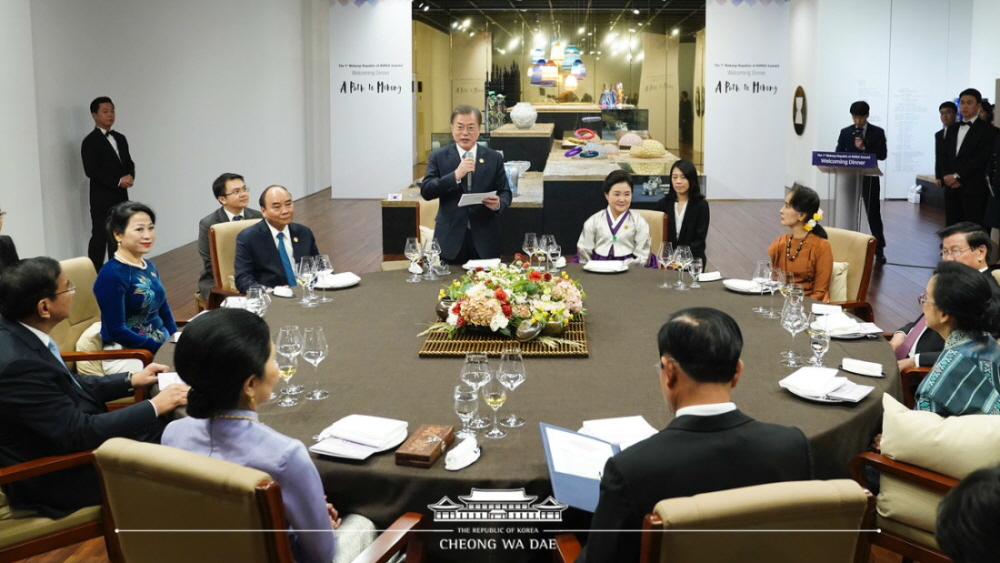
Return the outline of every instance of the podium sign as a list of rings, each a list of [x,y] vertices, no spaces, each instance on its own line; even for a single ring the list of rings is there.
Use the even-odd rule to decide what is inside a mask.
[[[832,215],[827,223],[833,226],[860,232],[860,196],[864,176],[882,176],[881,172],[878,168],[875,154],[868,153],[813,151],[812,156],[812,164],[824,172],[832,175],[835,180],[835,188],[831,190],[829,175],[828,178],[827,198],[832,204]]]

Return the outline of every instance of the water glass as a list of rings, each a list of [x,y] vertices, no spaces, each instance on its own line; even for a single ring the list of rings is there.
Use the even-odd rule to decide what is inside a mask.
[[[437,238],[433,238],[428,246],[428,254],[435,257],[435,262],[433,266],[435,273],[439,276],[447,276],[451,274],[451,272],[447,264],[440,259],[441,251],[441,247]]]
[[[756,264],[754,272],[751,279],[763,289],[769,279],[771,266],[769,260],[758,260]],[[752,308],[752,311],[761,314],[765,313],[768,310],[762,306],[757,306]]]
[[[687,285],[683,283],[683,273],[691,263],[693,260],[693,255],[689,246],[685,245],[681,245],[676,248],[674,255],[674,262],[677,266],[678,270],[678,278],[676,284],[673,286],[678,290],[685,291],[689,289]]]
[[[689,288],[696,289],[701,287],[698,282],[704,266],[702,258],[694,258],[691,262],[689,267],[689,271],[693,279],[693,280]]]
[[[305,256],[300,259],[296,269],[296,277],[298,282],[303,288],[303,292],[300,305],[308,308],[319,306],[313,293],[312,288],[316,280],[315,259],[310,256]]]
[[[781,270],[773,267],[769,272],[768,278],[765,282],[765,288],[770,291],[769,305],[768,309],[762,314],[765,318],[772,319],[776,319],[780,318],[780,312],[775,312],[773,305],[775,291],[779,290],[784,285],[785,273]]]
[[[478,411],[479,401],[477,390],[475,387],[465,384],[461,384],[456,386],[454,391],[455,411],[462,422],[462,429],[456,433],[456,437],[461,440],[474,437],[478,434],[473,430],[469,426],[470,421],[475,417]]]
[[[807,330],[810,337],[810,346],[815,356],[808,362],[817,367],[823,367],[823,357],[830,347],[830,336],[828,328],[828,321],[826,315],[818,315],[810,312],[808,320]]]
[[[264,317],[268,307],[268,303],[265,299],[266,291],[263,287],[257,286],[248,289],[246,297],[246,309],[260,317]]]
[[[554,274],[559,273],[559,269],[556,265],[557,260],[562,257],[562,250],[560,245],[556,244],[548,248],[548,255],[551,262],[551,267],[550,272]]]
[[[543,260],[547,262],[552,248],[558,246],[554,235],[548,234],[543,234],[539,240],[539,242],[536,248],[536,252],[539,256],[539,270],[543,272],[552,270],[551,265],[547,267],[543,265]]]
[[[793,351],[795,336],[806,328],[807,319],[801,304],[788,302],[783,309],[781,319],[781,326],[791,334],[792,338],[792,347],[788,350],[781,353],[782,358],[781,365],[788,367],[797,367],[801,366],[801,356]]]
[[[314,390],[306,394],[306,399],[313,401],[323,400],[329,397],[329,391],[320,389],[318,377],[318,366],[326,357],[328,353],[328,345],[326,341],[322,327],[317,326],[304,329],[303,344],[301,357],[314,366],[314,374],[315,386]]]
[[[422,254],[420,245],[416,237],[407,237],[404,248],[404,254],[410,261],[410,275],[406,280],[406,282],[412,283],[421,282],[421,276],[413,271],[414,267],[421,257]]]
[[[475,387],[477,391],[487,383],[492,377],[487,355],[484,353],[467,353],[465,359],[460,376],[462,381],[467,384]],[[475,418],[469,425],[476,430],[484,429],[489,426],[489,420],[480,415]]]
[[[532,262],[532,258],[536,250],[536,246],[538,245],[538,239],[536,233],[530,232],[525,234],[522,245],[522,249],[528,257],[529,268]]]
[[[526,375],[522,354],[519,347],[513,346],[503,351],[497,373],[497,378],[506,389],[511,392],[519,386],[525,381]],[[499,422],[505,427],[512,428],[523,426],[525,422],[523,418],[511,412]]]
[[[315,280],[312,287],[325,280],[327,276],[332,275],[334,271],[329,255],[321,254],[314,257],[315,263]],[[314,293],[315,302],[322,303],[328,303],[333,301],[326,292],[322,292],[318,297]]]
[[[672,286],[669,280],[669,271],[668,269],[674,258],[674,251],[672,243],[666,242],[662,242],[657,255],[659,262],[660,268],[664,270],[664,282],[658,286],[662,289],[670,289]]]

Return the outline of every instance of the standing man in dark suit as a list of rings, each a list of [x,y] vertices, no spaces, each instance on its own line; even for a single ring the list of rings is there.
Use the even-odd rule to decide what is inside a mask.
[[[425,200],[440,199],[439,208],[435,221],[435,235],[442,249],[441,257],[446,263],[461,264],[471,259],[497,258],[502,252],[502,236],[500,215],[510,205],[512,196],[500,154],[492,149],[477,144],[482,120],[481,112],[472,106],[460,105],[453,112],[451,118],[451,132],[456,144],[439,148],[430,154],[426,174],[421,183],[421,195]],[[479,204],[460,207],[459,202],[463,194],[497,192],[482,199]]]
[[[587,545],[577,561],[581,563],[638,561],[642,520],[660,500],[767,483],[811,479],[809,447],[805,437],[800,429],[758,422],[739,411],[731,401],[730,392],[737,384],[744,368],[740,357],[743,339],[737,323],[726,313],[710,308],[689,308],[674,313],[659,332],[659,380],[664,397],[676,415],[668,427],[657,434],[626,449],[607,461],[600,484],[600,495]]]
[[[951,101],[945,101],[939,107],[940,118],[943,128],[935,133],[935,171],[936,183],[938,187],[942,187],[944,174],[943,171],[945,162],[947,158],[945,147],[945,139],[949,128],[956,122],[957,118],[958,109],[955,103]]]
[[[290,192],[282,186],[273,185],[266,188],[259,198],[263,220],[244,230],[237,236],[235,262],[236,285],[239,291],[245,293],[251,287],[296,286],[295,269],[298,262],[303,256],[315,256],[319,254],[313,234],[308,227],[292,222],[294,215],[294,204]]]
[[[887,158],[887,143],[884,129],[867,122],[870,110],[868,102],[858,101],[851,104],[850,111],[854,125],[842,129],[839,136],[836,151],[874,154],[877,160],[882,161]],[[871,232],[877,241],[876,260],[879,264],[886,264],[884,249],[886,245],[883,224],[880,211],[880,179],[876,176],[864,176],[862,184],[862,198]]]
[[[109,210],[115,205],[128,199],[127,190],[134,185],[135,168],[125,136],[111,129],[115,121],[115,106],[109,97],[98,97],[91,102],[90,111],[95,123],[95,129],[84,139],[81,150],[84,169],[90,181],[90,208],[92,223],[92,231],[87,253],[98,272],[104,263],[106,251],[109,258],[114,254],[116,247],[114,240],[108,238],[105,223]]]
[[[211,263],[209,236],[209,228],[216,224],[247,219],[258,219],[262,217],[260,212],[248,207],[250,195],[242,176],[234,173],[223,173],[213,183],[213,192],[220,204],[220,208],[201,219],[199,226],[198,250],[203,262],[203,269],[198,282],[200,298],[207,301],[214,281]]]
[[[167,366],[153,363],[138,372],[113,374],[102,377],[81,377],[68,370],[49,334],[54,326],[69,316],[76,288],[55,260],[43,256],[21,261],[7,268],[0,277],[0,447],[0,466],[4,467],[44,457],[94,449],[112,436],[157,442],[167,421],[159,417],[186,403],[187,386],[168,386],[152,399],[108,413],[105,402],[131,395],[134,387],[146,387],[156,382],[158,373],[168,370]],[[88,505],[101,504],[101,493],[93,468],[86,466],[32,479],[11,487],[8,491],[15,506],[40,510],[43,514],[58,517]]]
[[[989,195],[986,177],[988,163],[992,153],[996,129],[979,118],[982,96],[978,90],[970,88],[961,92],[960,97],[959,110],[963,117],[963,121],[953,124],[947,131],[945,138],[945,158],[942,181],[946,187],[945,199],[946,226],[965,221],[981,224]]]

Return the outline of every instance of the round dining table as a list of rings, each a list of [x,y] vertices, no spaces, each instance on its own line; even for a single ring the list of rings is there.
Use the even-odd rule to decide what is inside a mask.
[[[793,340],[776,319],[767,319],[750,310],[771,300],[769,295],[749,295],[726,290],[721,281],[702,282],[700,288],[684,291],[660,288],[665,271],[633,268],[618,274],[591,273],[574,264],[564,268],[585,290],[587,358],[525,356],[526,381],[509,395],[499,414],[513,411],[527,421],[498,441],[480,436],[481,459],[460,471],[446,471],[443,457],[429,469],[396,465],[392,448],[362,461],[349,461],[312,454],[331,502],[342,512],[363,514],[382,527],[408,510],[431,514],[429,507],[446,497],[455,503],[474,489],[521,489],[541,502],[553,494],[539,425],[540,421],[576,431],[585,420],[640,415],[658,430],[666,427],[673,417],[659,386],[657,332],[674,310],[697,306],[719,308],[734,317],[742,331],[744,372],[731,397],[740,410],[757,420],[801,428],[810,444],[814,478],[847,478],[851,458],[865,450],[880,426],[883,392],[900,398],[900,385],[895,357],[884,338],[833,340],[823,363],[836,368],[845,357],[881,363],[885,377],[874,378],[840,372],[854,382],[876,388],[858,403],[817,403],[800,398],[779,387],[778,382],[796,369],[781,366],[779,353],[792,346],[805,357],[810,353],[808,336],[802,332]],[[454,265],[452,275],[435,282],[406,283],[406,270],[364,274],[356,286],[323,292],[333,300],[307,309],[295,299],[274,297],[265,317],[275,337],[281,325],[323,326],[330,352],[317,369],[302,360],[292,382],[331,391],[328,400],[300,402],[284,409],[273,403],[260,405],[260,421],[311,446],[315,435],[338,419],[354,413],[406,420],[412,433],[422,424],[461,424],[454,411],[454,387],[460,383],[461,357],[423,358],[418,356],[426,337],[416,336],[436,320],[435,310],[439,290],[461,274]],[[157,362],[171,364],[174,344],[165,344],[156,355]],[[480,560],[471,551],[455,559]],[[781,294],[774,295],[774,306],[781,309]],[[670,271],[665,274],[673,282],[677,273]],[[484,402],[479,412],[490,412]],[[494,370],[500,358],[491,358]]]

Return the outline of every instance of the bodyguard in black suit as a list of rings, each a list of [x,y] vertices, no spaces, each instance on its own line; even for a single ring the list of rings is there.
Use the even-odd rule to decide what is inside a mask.
[[[51,339],[48,334],[54,326],[67,317],[72,306],[75,287],[61,270],[59,263],[51,258],[39,257],[24,260],[6,269],[0,277],[0,446],[0,466],[4,467],[44,457],[94,449],[113,436],[146,441],[158,441],[166,422],[159,417],[186,403],[187,386],[169,386],[154,398],[110,413],[103,403],[130,395],[134,386],[147,386],[156,382],[158,373],[167,370],[167,365],[153,364],[134,374],[121,373],[98,377],[81,377],[72,373],[50,348]],[[86,466],[36,478],[11,486],[9,490],[14,507],[37,509],[50,516],[58,517],[83,507],[101,503],[100,488],[92,468]]]
[[[757,422],[738,410],[730,400],[730,390],[737,384],[744,366],[740,359],[742,336],[737,323],[727,314],[712,308],[691,308],[675,312],[659,331],[660,369],[660,386],[676,417],[666,429],[612,457],[605,465],[600,487],[600,495],[587,544],[577,561],[590,563],[638,561],[642,520],[660,500],[767,483],[811,479],[809,448],[805,436],[799,429]]]
[[[250,287],[262,287],[269,288],[295,285],[294,272],[298,260],[305,256],[315,256],[319,254],[313,234],[309,228],[292,222],[294,215],[294,203],[290,193],[285,187],[274,185],[264,190],[259,199],[264,220],[244,230],[237,236],[235,262],[235,276],[238,290],[244,294]],[[289,262],[290,272],[286,270],[278,245],[279,233]]]
[[[948,128],[945,138],[945,159],[942,180],[946,187],[945,194],[946,226],[963,221],[969,221],[981,225],[989,194],[986,177],[988,163],[992,154],[996,129],[990,124],[978,118],[982,100],[982,96],[978,90],[969,87],[960,94],[959,108],[964,120]]]
[[[135,166],[130,155],[127,141],[124,135],[110,129],[115,121],[115,106],[109,97],[99,97],[91,102],[90,111],[96,127],[83,141],[81,151],[83,164],[86,174],[90,180],[90,208],[92,223],[92,231],[87,253],[98,272],[105,260],[105,249],[109,258],[114,254],[116,247],[114,240],[109,239],[106,231],[105,222],[109,210],[115,205],[128,199],[127,190],[134,184]]]
[[[870,111],[868,102],[858,101],[852,104],[850,110],[854,124],[841,130],[836,148],[837,152],[873,153],[878,161],[887,159],[887,143],[885,133],[883,129],[867,121]],[[885,263],[884,249],[886,245],[883,224],[880,211],[880,179],[876,176],[864,176],[862,184],[862,199],[866,212],[871,233],[877,240],[876,258],[879,263]]]
[[[940,118],[943,128],[935,133],[935,173],[936,183],[938,187],[942,187],[944,174],[943,171],[947,155],[945,148],[945,140],[948,129],[956,122],[958,109],[955,103],[950,101],[945,101],[939,107]]]
[[[221,207],[200,220],[199,225],[198,249],[203,262],[203,269],[199,278],[199,294],[202,299],[207,300],[214,283],[214,279],[211,263],[209,236],[209,228],[216,224],[247,219],[258,219],[262,217],[261,212],[247,207],[250,200],[249,191],[241,175],[230,173],[223,173],[213,183],[213,192]]]
[[[510,205],[512,197],[500,153],[477,144],[482,121],[481,112],[472,106],[460,105],[453,112],[451,119],[451,130],[455,143],[438,149],[431,153],[425,176],[421,183],[421,196],[426,200],[439,199],[439,208],[435,221],[435,235],[442,249],[441,258],[448,263],[462,264],[470,259],[499,257],[502,249],[502,235],[500,215]],[[484,193],[493,191],[497,194],[482,199],[480,204],[459,207],[458,203],[464,193]]]

